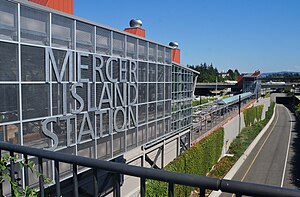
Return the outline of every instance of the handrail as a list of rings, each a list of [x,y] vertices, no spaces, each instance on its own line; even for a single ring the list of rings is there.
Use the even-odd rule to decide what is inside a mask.
[[[18,145],[4,142],[0,142],[0,150],[10,151],[10,153],[20,153],[26,155],[35,156],[41,159],[46,159],[72,164],[76,166],[82,166],[94,169],[100,169],[119,174],[123,174],[142,178],[141,179],[141,185],[142,187],[142,180],[149,179],[168,182],[172,189],[172,184],[177,184],[195,187],[203,189],[218,190],[231,193],[255,196],[274,196],[272,197],[281,196],[300,196],[300,192],[299,190],[283,188],[275,186],[264,185],[221,179],[186,174],[142,167],[119,163],[95,159],[63,153],[55,152]],[[142,197],[146,189],[141,187],[142,195]]]

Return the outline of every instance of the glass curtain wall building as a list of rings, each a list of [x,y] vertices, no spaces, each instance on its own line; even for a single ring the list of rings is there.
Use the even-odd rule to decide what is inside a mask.
[[[193,71],[180,65],[172,63],[172,48],[128,33],[110,28],[69,15],[22,1],[8,0],[0,0],[0,90],[1,94],[0,111],[0,139],[6,142],[67,153],[99,159],[112,159],[132,149],[190,127],[191,119],[193,84]],[[51,178],[53,174],[53,164],[45,162],[45,167],[48,171],[47,175]],[[61,175],[67,174],[69,168],[63,167]],[[31,180],[33,183],[38,180]]]

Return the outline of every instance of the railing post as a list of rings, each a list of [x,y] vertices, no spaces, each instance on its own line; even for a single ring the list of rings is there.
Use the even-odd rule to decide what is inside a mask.
[[[59,163],[56,159],[54,163],[55,167],[55,184],[56,192],[56,196],[59,197],[61,196],[60,186],[59,167]]]
[[[3,184],[1,181],[0,186],[0,197],[3,197]],[[2,158],[2,149],[0,149],[0,154]],[[0,169],[0,175],[2,178],[2,172]]]
[[[168,197],[174,197],[174,183],[170,182],[169,181],[168,190]]]
[[[116,174],[118,173],[114,174],[114,183],[115,181],[114,186],[114,197],[120,197],[121,196],[120,187],[120,174]]]
[[[39,180],[40,196],[43,197],[44,197],[44,184],[43,171],[43,167],[42,158],[40,157],[38,157],[38,162]]]
[[[145,185],[146,179],[143,177],[141,177],[140,180],[140,193],[141,197],[145,197],[146,195],[146,183]]]
[[[199,188],[200,190],[199,196],[201,197],[205,197],[205,188]]]
[[[93,176],[94,190],[94,197],[98,197],[98,191],[99,193],[98,184],[97,169],[98,168],[93,168]]]
[[[77,165],[75,164],[73,164],[73,187],[74,197],[78,197],[79,196],[78,191],[78,184],[77,169]]]
[[[29,185],[29,181],[28,168],[28,155],[26,154],[24,154],[25,164],[26,164],[24,168],[24,173],[25,181],[24,179],[25,183],[25,187]]]
[[[11,181],[14,182],[15,182],[15,177],[14,162],[14,157],[13,159],[14,155],[14,152],[10,151],[10,158],[11,156],[10,161],[10,173]],[[13,189],[13,184],[11,184],[11,193],[12,195],[14,190]]]

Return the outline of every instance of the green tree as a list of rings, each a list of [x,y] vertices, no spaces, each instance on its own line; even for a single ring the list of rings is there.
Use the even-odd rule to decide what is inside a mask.
[[[198,76],[197,82],[204,83],[208,83],[215,82],[217,77],[217,81],[219,82],[223,82],[225,80],[236,80],[236,79],[239,74],[239,72],[236,68],[234,71],[231,69],[230,68],[227,72],[229,75],[229,77],[227,77],[223,78],[216,67],[214,67],[212,63],[209,66],[208,64],[204,62],[199,65],[188,65],[188,67],[193,69],[199,72],[200,73]]]

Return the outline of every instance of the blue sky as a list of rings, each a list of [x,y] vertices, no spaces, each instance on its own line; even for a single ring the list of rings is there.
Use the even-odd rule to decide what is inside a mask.
[[[264,72],[287,71],[300,71],[300,1],[296,0],[178,0],[160,0],[142,1],[132,0],[128,1],[122,0],[107,1],[93,0],[75,0],[75,15],[90,20],[115,28],[122,30],[129,26],[130,19],[135,18],[141,19],[148,39],[167,44],[171,41],[177,41],[181,50],[181,64],[199,64],[205,62],[209,64],[211,63],[219,69],[219,71],[231,69],[238,69],[243,72],[251,72],[258,69]]]

